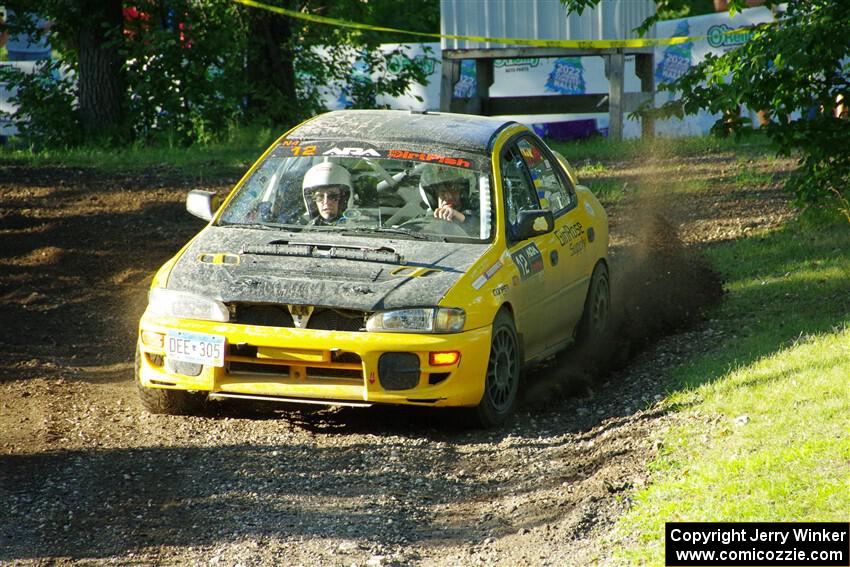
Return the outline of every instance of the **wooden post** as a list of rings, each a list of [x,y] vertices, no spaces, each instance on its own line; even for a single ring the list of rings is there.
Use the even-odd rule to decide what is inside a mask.
[[[494,79],[493,64],[495,59],[487,58],[476,59],[476,91],[475,96],[474,111],[469,112],[470,114],[485,115],[489,115],[489,91]]]
[[[652,102],[651,106],[655,106],[654,61],[654,54],[650,53],[644,54],[635,54],[635,64],[636,74],[640,80],[642,93],[649,93]],[[641,125],[642,137],[646,139],[654,137],[655,133],[654,118],[650,117],[644,117],[641,121]]]
[[[460,69],[461,61],[457,59],[450,59],[444,56],[442,58],[440,93],[440,112],[452,112],[452,103],[454,88],[460,77]]]
[[[623,137],[623,109],[624,77],[625,57],[622,49],[618,49],[608,56],[609,102],[609,121],[608,140],[620,141]]]

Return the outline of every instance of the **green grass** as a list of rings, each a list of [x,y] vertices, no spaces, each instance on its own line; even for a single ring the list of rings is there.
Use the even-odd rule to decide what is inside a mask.
[[[591,189],[594,194],[599,198],[603,205],[607,205],[615,203],[621,200],[624,196],[624,182],[619,179],[612,179],[594,180],[590,179],[586,180],[579,179],[581,184],[586,186]]]
[[[577,171],[577,175],[581,177],[589,175],[596,175],[604,173],[609,170],[605,165],[599,162],[594,163],[587,163],[581,167]]]
[[[225,141],[184,147],[165,144],[132,146],[124,149],[93,147],[84,147],[68,149],[47,149],[38,151],[0,147],[0,164],[12,162],[24,162],[34,167],[53,166],[92,168],[109,173],[130,173],[155,168],[173,170],[180,174],[201,179],[222,175],[232,176],[241,175],[282,132],[274,132],[264,128],[244,128],[230,133]]]
[[[764,172],[749,166],[745,164],[741,164],[741,169],[736,175],[734,180],[735,186],[739,189],[750,189],[771,184],[774,180],[773,174]]]
[[[777,230],[708,249],[709,258],[727,279],[728,298],[713,314],[714,343],[710,352],[672,371],[666,405],[676,416],[677,425],[664,435],[662,455],[652,463],[653,477],[649,487],[638,494],[633,508],[614,529],[613,541],[624,564],[663,564],[664,522],[672,521],[846,521],[850,513],[850,386],[850,228],[845,220],[813,221],[794,221]]]
[[[589,176],[583,177],[579,171],[579,183],[589,188],[604,206],[612,205],[622,202],[628,191],[633,197],[640,195],[642,191],[652,191],[657,189],[649,185],[642,179],[625,179],[614,172],[609,175],[605,173],[597,177]],[[681,180],[677,180],[674,184],[674,191],[683,194],[704,192],[712,187],[711,181],[705,178],[697,177],[692,177]],[[750,184],[747,188],[753,188]]]

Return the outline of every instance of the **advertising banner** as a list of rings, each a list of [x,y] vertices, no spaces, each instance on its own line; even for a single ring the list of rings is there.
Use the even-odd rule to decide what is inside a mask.
[[[773,14],[767,7],[746,9],[732,17],[726,12],[660,22],[655,25],[657,38],[682,37],[704,38],[672,45],[655,47],[655,84],[675,80],[709,53],[720,54],[741,45],[749,36],[746,27],[773,20]],[[598,56],[581,57],[501,59],[494,60],[494,81],[490,89],[490,97],[537,96],[572,94],[604,94],[609,92],[604,59]],[[428,85],[413,85],[405,96],[379,98],[378,102],[397,109],[438,110],[441,68],[439,43],[409,44],[405,49],[409,56],[430,59]],[[608,113],[602,112],[591,114],[519,115],[508,117],[534,126],[540,134],[565,138],[581,137],[595,133],[607,135]],[[656,122],[656,134],[664,136],[706,135],[717,117],[701,111],[698,115]],[[476,88],[474,60],[462,61],[459,80],[453,87],[454,97],[461,98],[473,96]],[[626,56],[624,91],[640,92],[640,83],[635,73],[634,57]],[[624,138],[640,137],[640,122],[626,118],[624,122]],[[670,99],[670,92],[659,92],[656,96],[657,106]],[[327,101],[332,108],[345,108],[330,96]],[[746,114],[750,114],[757,126],[754,111],[741,109]],[[390,50],[399,47],[393,44],[381,47]]]

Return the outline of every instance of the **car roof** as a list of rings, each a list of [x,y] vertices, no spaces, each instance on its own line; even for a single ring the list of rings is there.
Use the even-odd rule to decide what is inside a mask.
[[[288,137],[313,140],[326,139],[360,141],[377,141],[408,143],[412,145],[435,145],[451,147],[455,149],[488,153],[497,132],[516,122],[474,115],[388,110],[343,110],[325,113],[307,121],[290,132]]]

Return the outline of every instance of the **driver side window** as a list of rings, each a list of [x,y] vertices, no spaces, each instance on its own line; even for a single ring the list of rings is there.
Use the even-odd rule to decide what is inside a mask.
[[[525,163],[528,167],[534,186],[542,208],[550,210],[553,214],[570,207],[573,203],[570,192],[563,184],[556,171],[556,167],[533,139],[524,138],[516,142]]]
[[[531,184],[528,170],[521,154],[515,146],[511,146],[501,157],[500,164],[505,201],[508,235],[513,237],[518,226],[518,218],[521,211],[540,209],[540,205],[536,192]]]

